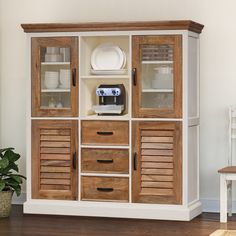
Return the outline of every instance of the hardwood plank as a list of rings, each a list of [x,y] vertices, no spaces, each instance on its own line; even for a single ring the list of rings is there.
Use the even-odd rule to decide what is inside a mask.
[[[10,217],[1,219],[0,226],[2,236],[34,235],[37,236],[42,235],[53,236],[57,235],[58,236],[96,236],[100,235],[105,236],[110,236],[114,235],[121,236],[157,236],[161,235],[168,236],[208,236],[213,233],[217,229],[227,229],[236,230],[236,214],[229,218],[227,223],[223,224],[219,222],[220,217],[219,213],[204,213],[190,221],[172,221],[154,220],[136,219],[118,218],[96,217],[63,216],[35,214],[23,214],[23,205],[14,205],[13,203]]]

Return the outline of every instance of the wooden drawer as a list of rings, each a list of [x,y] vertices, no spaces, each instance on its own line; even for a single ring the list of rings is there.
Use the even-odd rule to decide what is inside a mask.
[[[95,149],[83,148],[81,151],[81,166],[82,172],[87,172],[118,173],[128,173],[129,169],[129,151],[126,149]]]
[[[83,176],[82,179],[82,184],[81,199],[84,200],[106,201],[123,201],[128,202],[129,196],[128,191],[129,193],[129,182],[128,178],[110,177],[101,177]]]
[[[81,133],[82,139],[82,144],[99,145],[128,145],[129,143],[129,125],[127,121],[82,121],[82,135]]]

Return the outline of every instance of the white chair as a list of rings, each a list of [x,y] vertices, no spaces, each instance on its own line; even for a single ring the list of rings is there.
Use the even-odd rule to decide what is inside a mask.
[[[227,214],[232,217],[232,181],[236,179],[236,166],[232,166],[233,148],[236,143],[236,106],[231,106],[229,109],[229,135],[228,133],[229,139],[229,147],[228,162],[228,166],[225,167],[217,171],[220,173],[220,222],[226,223],[227,221]]]

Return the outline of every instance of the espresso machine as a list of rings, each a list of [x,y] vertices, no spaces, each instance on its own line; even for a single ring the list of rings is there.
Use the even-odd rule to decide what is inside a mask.
[[[107,85],[109,84],[102,84],[96,88],[96,94],[98,97],[98,102],[99,104],[93,107],[95,112],[99,115],[119,115],[123,114],[124,110],[125,110],[126,96],[125,88],[123,84]]]

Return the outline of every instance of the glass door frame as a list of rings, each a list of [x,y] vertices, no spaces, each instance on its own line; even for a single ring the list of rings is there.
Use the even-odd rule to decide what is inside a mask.
[[[42,116],[49,117],[57,116],[66,117],[71,117],[78,116],[78,81],[79,83],[78,76],[78,37],[31,37],[31,57],[32,61],[31,68],[31,92],[32,90],[31,99],[31,112],[33,117],[38,117]],[[70,48],[70,72],[71,76],[70,97],[70,108],[57,109],[55,108],[52,109],[48,108],[45,109],[41,107],[41,47],[59,47],[63,48],[67,47]]]
[[[159,35],[157,36],[132,36],[132,70],[133,74],[132,99],[133,108],[132,113],[132,117],[143,118],[141,117],[154,118],[182,118],[182,35]],[[142,81],[142,60],[141,45],[144,44],[168,44],[173,45],[173,108],[143,108],[141,105]]]

